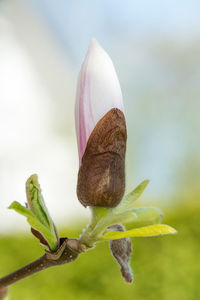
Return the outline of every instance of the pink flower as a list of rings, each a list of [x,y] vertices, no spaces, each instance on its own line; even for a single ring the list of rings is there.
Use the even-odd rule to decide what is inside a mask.
[[[99,120],[112,108],[117,108],[124,112],[122,96],[120,85],[112,61],[108,55],[95,39],[92,39],[84,62],[80,71],[77,88],[75,115],[77,139],[79,155],[79,163],[81,166],[81,160],[86,148],[87,142],[94,128]]]

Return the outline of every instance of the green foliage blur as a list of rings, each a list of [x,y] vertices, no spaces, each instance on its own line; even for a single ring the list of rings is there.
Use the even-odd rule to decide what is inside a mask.
[[[199,283],[200,269],[200,237],[199,233],[200,223],[200,206],[197,202],[193,202],[192,205],[186,205],[168,210],[164,219],[164,223],[171,225],[178,230],[178,235],[152,238],[138,238],[132,239],[134,250],[131,264],[134,271],[135,280],[132,285],[124,283],[120,273],[119,268],[110,253],[107,241],[97,245],[96,248],[82,255],[74,262],[70,264],[45,270],[11,286],[9,296],[11,300],[26,299],[30,300],[61,299],[76,300],[105,299],[116,300],[120,299],[149,300],[159,299],[166,300],[170,299],[175,300],[195,300],[200,299],[200,287]],[[0,241],[1,256],[0,257],[0,276],[3,276],[28,263],[42,255],[43,251],[35,238],[30,235],[24,235],[20,234],[15,236],[1,236]],[[81,226],[77,229],[66,229],[62,230],[62,236],[74,237],[78,237],[81,231]]]

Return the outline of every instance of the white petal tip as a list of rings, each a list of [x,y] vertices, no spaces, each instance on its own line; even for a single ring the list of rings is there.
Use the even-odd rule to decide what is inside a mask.
[[[88,47],[92,46],[97,45],[99,46],[99,43],[96,38],[92,38],[90,42],[90,46]]]
[[[98,50],[102,50],[104,51],[100,44],[99,43],[95,38],[92,38],[89,45],[88,52],[89,53],[93,52],[94,53],[98,51]]]

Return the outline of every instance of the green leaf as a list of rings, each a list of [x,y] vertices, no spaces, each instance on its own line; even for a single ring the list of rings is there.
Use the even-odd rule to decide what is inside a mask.
[[[142,207],[138,208],[135,208],[131,210],[131,211],[136,213],[137,216],[138,217],[132,220],[127,224],[127,228],[130,229],[137,227],[143,227],[149,225],[157,224],[161,223],[163,216],[163,214],[161,210],[155,207]]]
[[[124,224],[133,219],[137,217],[135,213],[127,211],[128,212],[126,212],[119,214],[111,214],[101,219],[97,224],[91,233],[91,237],[94,238],[94,237],[98,238],[109,226],[120,223]]]
[[[32,174],[28,179],[26,183],[26,192],[28,204],[28,207],[41,223],[46,227],[47,227],[50,232],[56,237],[58,242],[57,244],[59,244],[59,236],[56,228],[51,218],[47,208],[44,201],[41,190],[38,180],[38,178],[36,174]]]
[[[144,180],[143,182],[138,185],[135,189],[123,198],[120,204],[113,210],[118,211],[124,211],[132,209],[134,207],[134,203],[141,195],[147,186],[149,182],[149,180]]]
[[[48,243],[51,250],[52,251],[56,251],[57,249],[57,242],[58,244],[57,238],[45,225],[41,223],[41,222],[30,210],[23,206],[19,203],[15,201],[7,208],[14,210],[20,214],[26,217],[28,222],[30,225],[32,227],[43,235],[45,239]]]
[[[159,224],[155,225],[152,225],[144,227],[138,228],[137,228],[123,232],[110,231],[103,234],[103,236],[99,239],[102,240],[111,240],[124,238],[129,237],[150,237],[162,235],[173,234],[177,233],[177,231],[173,228],[167,225],[163,224]]]
[[[41,191],[40,184],[39,186],[38,178],[36,174],[34,174],[29,177],[26,183],[26,192],[27,196],[28,206],[32,212],[35,214],[42,224],[49,228],[52,233],[54,234],[54,225],[47,208],[44,201]]]

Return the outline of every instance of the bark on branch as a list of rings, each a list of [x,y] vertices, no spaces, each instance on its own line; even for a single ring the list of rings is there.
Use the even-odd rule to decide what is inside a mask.
[[[85,251],[86,250],[83,245],[80,244],[79,240],[74,239],[62,238],[60,240],[60,248],[56,251],[58,252],[47,252],[41,257],[35,261],[8,275],[0,279],[0,289],[7,287],[12,284],[37,272],[39,272],[50,267],[65,264],[72,262],[77,258],[80,253]]]

